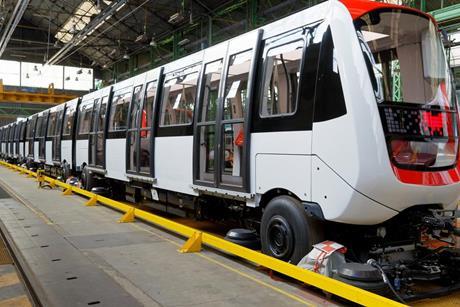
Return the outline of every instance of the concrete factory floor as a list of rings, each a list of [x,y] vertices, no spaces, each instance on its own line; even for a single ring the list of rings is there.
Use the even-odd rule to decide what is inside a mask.
[[[13,198],[0,198],[0,217],[3,229],[13,240],[22,259],[25,272],[29,273],[32,285],[39,296],[46,298],[45,306],[194,306],[284,306],[307,305],[336,306],[334,302],[329,301],[319,292],[295,283],[270,277],[265,270],[215,251],[205,249],[201,253],[181,254],[177,250],[184,243],[184,239],[149,225],[140,222],[117,224],[121,214],[103,206],[86,207],[82,204],[87,200],[77,195],[63,196],[61,190],[37,189],[37,183],[25,176],[0,167],[0,186]]]

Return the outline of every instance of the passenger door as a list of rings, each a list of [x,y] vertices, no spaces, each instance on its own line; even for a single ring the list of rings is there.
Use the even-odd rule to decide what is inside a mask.
[[[156,70],[153,74],[147,73],[147,82],[139,93],[139,85],[135,86],[133,99],[130,107],[129,118],[129,127],[127,137],[127,170],[128,178],[133,175],[148,176],[153,178],[153,158],[154,148],[153,125],[155,105],[155,99],[157,95],[158,83],[158,74]]]
[[[249,167],[248,163],[249,149],[249,129],[248,124],[253,94],[256,60],[262,32],[258,30],[232,40],[226,44],[221,44],[206,51],[200,91],[198,101],[199,105],[196,113],[194,133],[194,183],[199,186],[208,186],[239,191],[249,191]]]
[[[54,118],[55,122],[56,121],[54,125],[49,125],[48,126],[52,126],[53,128],[52,130],[48,132],[48,135],[50,135],[52,144],[52,153],[51,151],[52,162],[60,163],[61,159],[61,142],[62,124],[64,112],[65,111],[64,107],[59,108],[61,109],[56,110],[56,114]],[[50,119],[51,121],[51,117],[50,115]]]
[[[89,142],[88,147],[88,162],[89,166],[98,168],[105,169],[106,165],[105,155],[106,151],[106,142],[107,120],[108,105],[110,97],[111,91],[111,87],[101,90],[100,94],[96,96],[93,107],[90,130],[88,138]]]

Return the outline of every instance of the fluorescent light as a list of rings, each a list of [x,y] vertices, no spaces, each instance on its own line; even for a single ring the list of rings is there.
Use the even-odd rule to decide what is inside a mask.
[[[123,8],[126,4],[127,3],[123,3],[121,6],[116,9],[116,13],[117,12]]]
[[[187,38],[184,39],[178,42],[178,45],[181,46],[182,46],[187,44],[191,41]]]

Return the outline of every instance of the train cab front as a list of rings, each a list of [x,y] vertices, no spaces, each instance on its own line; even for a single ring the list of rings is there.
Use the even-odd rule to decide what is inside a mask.
[[[459,116],[455,88],[442,41],[442,35],[432,17],[416,10],[399,6],[359,0],[342,0],[331,21],[337,64],[341,77],[348,115],[336,120],[337,126],[333,129],[332,123],[320,123],[313,127],[313,150],[332,170],[330,178],[335,175],[353,190],[341,210],[329,203],[330,195],[325,195],[321,201],[323,212],[326,219],[342,224],[343,236],[334,239],[350,248],[355,253],[351,258],[357,262],[371,262],[384,271],[396,292],[407,298],[417,298],[436,295],[460,289],[460,251],[456,247],[460,241],[457,221],[460,216],[457,208],[460,196]],[[338,144],[328,145],[327,151],[315,146],[315,136],[324,133],[333,131]],[[427,283],[438,285],[430,290],[416,291]],[[347,34],[346,22],[353,23],[354,34]],[[349,21],[336,12],[346,9]],[[349,234],[350,224],[359,225]]]

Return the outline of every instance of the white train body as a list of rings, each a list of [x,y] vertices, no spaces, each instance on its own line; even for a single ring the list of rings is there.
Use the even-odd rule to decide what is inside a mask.
[[[263,218],[274,200],[295,201],[312,217],[336,225],[362,225],[375,229],[417,209],[455,210],[460,198],[460,173],[458,108],[448,67],[435,25],[429,16],[415,10],[373,2],[345,0],[341,2],[331,0],[237,37],[49,110],[28,119],[23,138],[24,149],[18,153],[38,165],[59,168],[68,165],[68,172],[81,176],[85,187],[90,189],[101,185],[119,196],[120,191],[131,199],[151,201],[153,207],[173,213],[207,215],[203,211],[217,213],[206,202],[210,199],[219,200],[226,209],[250,213],[261,234],[263,251],[285,260],[298,260],[297,250],[278,255],[270,248],[264,227],[271,229],[272,217]],[[7,127],[2,128],[1,149],[4,157],[17,155],[8,149]],[[60,114],[53,134],[48,135],[42,130],[52,126],[49,114]],[[60,151],[59,155],[53,156],[53,147]]]

